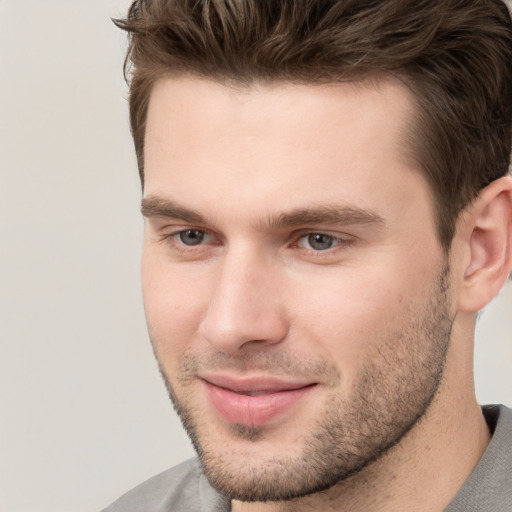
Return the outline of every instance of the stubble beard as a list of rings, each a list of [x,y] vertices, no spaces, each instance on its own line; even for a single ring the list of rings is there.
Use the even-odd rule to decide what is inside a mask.
[[[284,454],[251,464],[251,460],[230,457],[226,444],[230,440],[212,439],[208,432],[208,426],[201,423],[201,412],[194,407],[191,394],[185,383],[190,381],[199,363],[193,355],[182,360],[177,381],[181,384],[179,398],[161,364],[160,369],[171,400],[196,450],[203,469],[211,485],[223,495],[231,499],[248,502],[284,501],[304,497],[330,488],[356,474],[380,458],[401,440],[423,417],[434,399],[442,379],[453,323],[449,315],[448,298],[448,279],[449,269],[447,264],[441,273],[429,300],[422,311],[410,312],[408,324],[384,338],[361,373],[350,395],[340,397],[333,386],[324,407],[324,412],[317,422],[316,427],[304,435],[299,455],[291,456]],[[231,434],[236,438],[256,443],[265,437],[265,428],[242,425],[231,425]],[[290,368],[302,363],[284,358],[277,363],[271,362],[257,366],[260,370],[281,368],[283,375],[295,371]],[[340,378],[336,368],[324,361],[313,368],[303,369],[303,374],[323,368],[322,374],[328,374],[333,381]]]

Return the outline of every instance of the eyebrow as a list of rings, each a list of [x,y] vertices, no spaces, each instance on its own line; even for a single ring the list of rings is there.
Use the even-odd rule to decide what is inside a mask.
[[[268,224],[271,229],[287,228],[291,228],[303,225],[319,224],[342,225],[369,225],[384,224],[384,219],[376,213],[368,209],[359,208],[348,206],[328,205],[316,206],[314,205],[310,207],[297,209],[274,216],[270,218]]]
[[[315,224],[344,225],[373,225],[384,224],[384,219],[376,213],[368,209],[348,206],[328,205],[313,205],[309,207],[294,209],[290,211],[271,216],[260,226],[265,230],[274,230]],[[150,196],[142,199],[141,206],[142,215],[147,218],[156,217],[166,217],[181,220],[188,223],[199,224],[207,224],[205,217],[195,210],[184,207],[166,198],[155,196]]]
[[[170,200],[155,196],[151,196],[142,199],[141,206],[141,212],[143,216],[147,218],[158,217],[167,217],[182,220],[189,223],[193,223],[202,224],[206,223],[205,218],[196,211],[179,205]]]

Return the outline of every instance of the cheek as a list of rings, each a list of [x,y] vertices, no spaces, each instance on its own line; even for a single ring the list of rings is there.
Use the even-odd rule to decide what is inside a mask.
[[[141,273],[142,289],[146,319],[151,339],[158,356],[175,355],[182,355],[190,345],[196,335],[197,329],[205,313],[208,301],[205,293],[206,287],[199,276],[195,277],[161,263],[156,258],[143,254]]]
[[[300,293],[295,292],[293,321],[294,337],[303,340],[303,344],[314,341],[314,350],[322,353],[323,357],[337,365],[342,375],[348,378],[355,376],[360,368],[379,350],[379,346],[394,333],[401,329],[408,305],[412,299],[406,282],[396,279],[385,280],[374,272],[357,272],[353,269],[341,269],[328,278],[316,282],[314,287],[306,286],[310,293],[304,294],[304,287]]]

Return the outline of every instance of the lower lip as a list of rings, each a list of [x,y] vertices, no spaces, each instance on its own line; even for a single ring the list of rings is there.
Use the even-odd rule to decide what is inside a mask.
[[[252,396],[239,394],[224,388],[205,382],[208,396],[213,407],[222,418],[231,423],[255,426],[260,426],[267,423],[286,412],[313,389],[316,385],[310,385],[297,389],[281,391],[264,395]]]

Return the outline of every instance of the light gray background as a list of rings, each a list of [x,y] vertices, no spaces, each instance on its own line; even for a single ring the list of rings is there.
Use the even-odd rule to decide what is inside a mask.
[[[125,13],[129,0],[0,0],[0,404],[0,512],[95,512],[140,481],[192,455],[191,447],[172,411],[152,357],[145,328],[138,275],[142,223],[138,211],[140,192],[127,121],[126,89],[121,72],[126,37],[108,19]],[[477,391],[481,402],[502,402],[512,405],[512,286],[510,282],[499,298],[481,317],[476,352]]]

